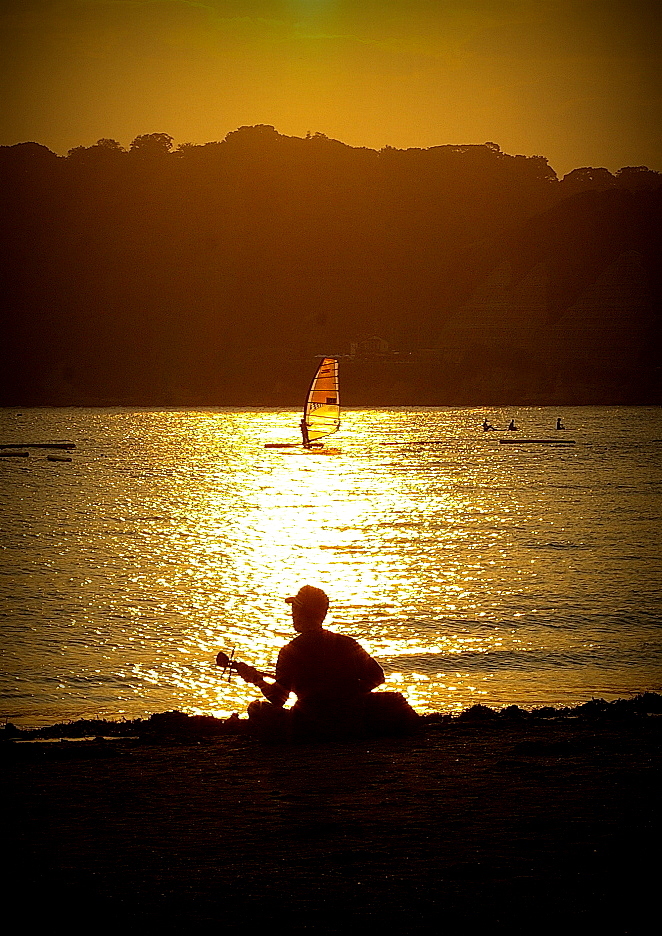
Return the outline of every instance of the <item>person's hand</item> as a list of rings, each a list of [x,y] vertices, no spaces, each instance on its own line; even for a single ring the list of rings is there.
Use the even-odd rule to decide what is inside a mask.
[[[233,662],[233,668],[244,681],[255,684],[260,681],[261,677],[257,670],[254,667],[242,662]]]

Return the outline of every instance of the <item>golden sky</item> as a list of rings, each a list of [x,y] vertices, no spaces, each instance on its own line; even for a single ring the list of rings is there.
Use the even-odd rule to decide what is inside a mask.
[[[2,54],[1,145],[33,140],[63,154],[72,146],[93,144],[99,137],[110,137],[127,146],[138,133],[167,132],[179,143],[219,140],[238,126],[265,123],[290,136],[321,132],[354,146],[403,148],[494,141],[507,153],[546,156],[559,176],[577,167],[643,165],[662,171],[659,0],[0,0]]]

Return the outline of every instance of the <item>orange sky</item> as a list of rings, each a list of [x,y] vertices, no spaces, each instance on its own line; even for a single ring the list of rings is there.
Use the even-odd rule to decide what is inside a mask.
[[[191,0],[0,0],[3,68],[0,145],[35,140],[62,154],[75,145],[90,145],[103,136],[127,145],[139,133],[167,132],[179,143],[218,140],[241,125],[269,123],[282,133],[301,136],[318,131],[354,146],[403,147],[494,141],[506,152],[546,156],[559,176],[577,167],[643,165],[662,171],[659,64],[660,8],[658,0]]]

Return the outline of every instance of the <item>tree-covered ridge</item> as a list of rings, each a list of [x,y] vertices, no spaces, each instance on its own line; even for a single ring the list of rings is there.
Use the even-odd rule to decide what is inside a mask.
[[[579,402],[648,402],[656,384],[650,337],[660,305],[659,203],[662,175],[642,167],[626,167],[613,174],[604,169],[579,168],[559,180],[544,157],[508,156],[494,143],[401,150],[354,148],[316,133],[305,138],[283,136],[270,126],[240,127],[221,142],[177,146],[166,133],[140,134],[127,149],[108,138],[60,157],[35,142],[0,148],[3,200],[2,248],[5,261],[5,403],[263,404],[299,402],[299,371],[317,354],[353,354],[344,367],[350,403],[427,403],[535,400],[580,396]],[[584,295],[606,276],[601,303],[611,309],[607,326]],[[380,335],[389,353],[361,354],[362,339]],[[266,357],[275,363],[267,369],[258,366]]]
[[[576,169],[559,179],[544,156],[508,155],[495,143],[438,146],[403,150],[387,146],[378,151],[362,147],[351,147],[322,133],[309,134],[304,138],[281,135],[272,125],[243,126],[227,134],[225,140],[199,144],[185,143],[175,146],[173,137],[166,133],[141,134],[135,138],[127,149],[114,139],[102,138],[90,147],[80,146],[72,148],[64,159],[78,165],[94,166],[101,171],[120,161],[156,160],[170,157],[210,170],[239,155],[249,159],[286,160],[295,162],[312,156],[316,164],[354,160],[357,167],[362,156],[364,165],[377,165],[378,160],[392,167],[397,165],[417,171],[433,168],[440,173],[459,171],[461,175],[498,175],[502,181],[515,176],[521,181],[559,183],[564,194],[573,194],[578,191],[620,188],[635,190],[656,188],[662,179],[662,174],[642,166],[621,168],[614,174],[605,168],[585,167]],[[25,156],[44,159],[55,154],[39,144],[26,143],[0,147],[3,158],[16,154],[19,159]]]

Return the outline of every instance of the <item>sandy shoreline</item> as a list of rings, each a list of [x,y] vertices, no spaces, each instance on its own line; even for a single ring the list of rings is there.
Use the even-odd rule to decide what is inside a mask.
[[[654,854],[658,851],[661,717],[613,710],[584,717],[427,719],[416,736],[283,747],[263,746],[242,734],[168,733],[102,740],[2,744],[10,807],[13,887],[34,896],[26,907],[33,922],[66,924],[72,932],[119,925],[185,933],[193,926],[283,926],[294,932],[339,933],[350,927],[416,933],[431,927],[452,932],[478,925],[501,931],[535,933],[555,930],[616,933],[640,933],[657,891]]]

